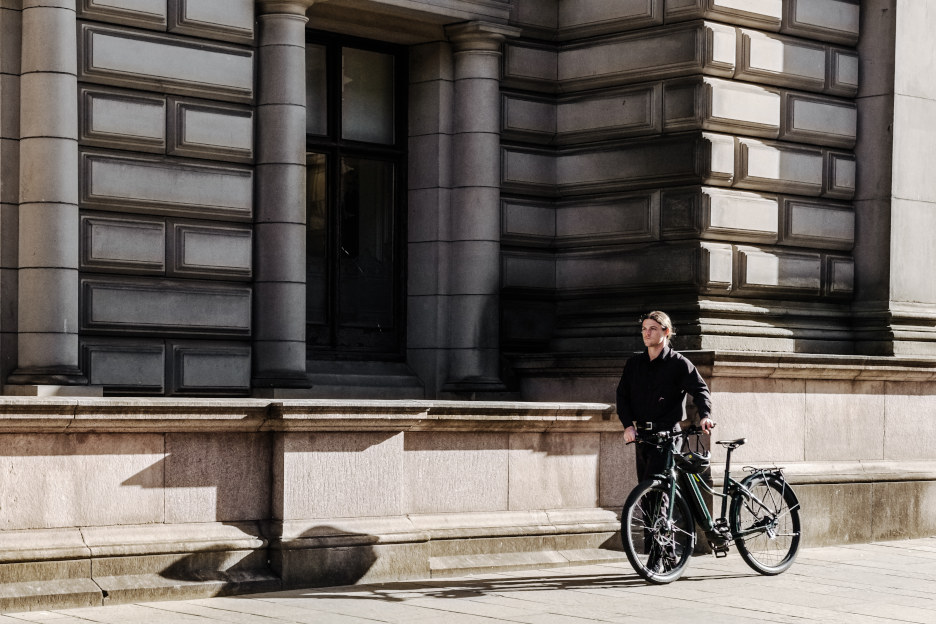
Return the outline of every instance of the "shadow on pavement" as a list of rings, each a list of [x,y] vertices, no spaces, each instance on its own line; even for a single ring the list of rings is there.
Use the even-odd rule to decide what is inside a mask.
[[[468,579],[463,578],[397,582],[317,589],[299,589],[275,593],[276,598],[328,599],[339,598],[351,600],[375,600],[391,602],[402,602],[411,598],[410,592],[424,598],[454,599],[479,597],[491,594],[586,589],[616,589],[646,586],[655,586],[631,573],[620,574],[610,573],[598,575],[574,575],[528,577]],[[675,582],[679,583],[746,578],[758,575],[739,573],[707,573],[699,576],[686,576]],[[263,597],[255,595],[251,598]]]

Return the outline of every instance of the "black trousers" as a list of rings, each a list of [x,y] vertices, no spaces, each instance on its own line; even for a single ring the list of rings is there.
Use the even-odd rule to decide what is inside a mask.
[[[636,470],[638,483],[653,477],[653,475],[662,473],[666,467],[666,462],[667,450],[664,448],[657,448],[648,444],[637,444],[635,449],[636,463]]]

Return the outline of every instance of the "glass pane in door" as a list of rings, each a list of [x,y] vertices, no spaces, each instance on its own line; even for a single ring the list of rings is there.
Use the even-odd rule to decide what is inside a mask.
[[[338,285],[338,326],[364,328],[380,331],[392,329],[394,316],[394,251],[393,236],[394,172],[392,163],[364,158],[346,157],[341,159],[339,216]]]
[[[394,56],[387,54],[352,48],[342,48],[342,139],[375,143],[389,145],[394,143]]]
[[[328,323],[328,263],[327,259],[328,241],[328,213],[326,187],[327,177],[327,157],[323,154],[307,153],[307,164],[306,214],[307,224],[306,274],[307,286],[307,323],[318,325]]]
[[[324,135],[328,133],[327,120],[327,89],[326,50],[325,46],[308,44],[306,48],[306,133],[316,135]]]

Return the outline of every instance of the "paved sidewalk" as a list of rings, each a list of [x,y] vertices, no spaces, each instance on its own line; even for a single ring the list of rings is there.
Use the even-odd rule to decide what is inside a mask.
[[[936,624],[936,542],[935,538],[802,550],[792,569],[777,577],[761,577],[748,568],[734,551],[726,558],[694,557],[683,579],[667,586],[651,586],[639,579],[626,563],[469,576],[464,578],[332,588],[174,602],[161,602],[2,615],[0,624],[21,624],[25,621],[55,624],[101,623],[114,624],[280,624],[289,623],[342,624],[384,622],[407,624],[489,624],[496,622],[543,624],[568,624],[601,622],[723,624],[762,622],[803,623],[903,623]]]

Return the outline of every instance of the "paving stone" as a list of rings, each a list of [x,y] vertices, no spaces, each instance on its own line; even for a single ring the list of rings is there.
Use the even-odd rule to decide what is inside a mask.
[[[490,624],[496,622],[536,624],[574,624],[606,622],[692,624],[699,622],[793,624],[936,624],[936,537],[925,539],[804,550],[790,570],[776,577],[761,576],[746,566],[736,554],[720,559],[709,556],[694,557],[683,578],[669,585],[650,585],[635,575],[627,564],[612,563],[480,574],[451,578],[276,592],[245,596],[145,603],[0,615],[0,624],[32,622],[42,624],[199,624],[371,624],[375,622],[410,624]]]

